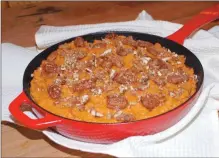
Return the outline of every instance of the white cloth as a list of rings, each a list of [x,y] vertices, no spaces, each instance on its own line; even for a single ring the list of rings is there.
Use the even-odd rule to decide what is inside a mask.
[[[205,73],[204,88],[202,93],[197,102],[187,116],[174,126],[160,133],[149,136],[143,136],[131,137],[113,144],[106,145],[81,142],[69,139],[49,130],[41,131],[53,141],[68,148],[76,149],[89,152],[110,154],[119,157],[219,157],[219,127],[217,109],[219,109],[219,38],[218,36],[219,30],[218,26],[208,31],[204,31],[202,30],[196,33],[192,38],[185,41],[184,46],[194,52],[200,60],[203,65]],[[43,49],[55,43],[74,36],[105,30],[121,30],[143,32],[162,36],[166,36],[174,32],[181,27],[181,25],[162,21],[156,21],[143,10],[135,21],[115,23],[111,23],[88,25],[71,26],[63,27],[42,26],[37,32],[35,37],[38,48]],[[2,48],[2,115],[3,120],[14,122],[10,117],[8,106],[13,99],[22,91],[22,81],[24,69],[27,65],[38,53],[34,48],[29,49],[20,47],[9,43],[3,43]],[[29,112],[28,115],[33,117],[33,114]]]

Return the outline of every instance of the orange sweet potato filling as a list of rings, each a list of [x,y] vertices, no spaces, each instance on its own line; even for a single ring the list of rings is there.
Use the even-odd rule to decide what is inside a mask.
[[[81,121],[106,123],[125,122],[149,118],[166,112],[178,106],[187,100],[195,92],[197,79],[192,68],[187,67],[184,63],[186,58],[182,55],[178,55],[163,47],[159,43],[142,45],[139,41],[134,40],[130,37],[114,35],[102,40],[96,40],[92,43],[79,39],[62,45],[45,60],[42,62],[41,66],[36,69],[33,74],[33,78],[31,82],[30,92],[33,99],[39,106],[55,114],[63,117]],[[109,104],[108,96],[115,96],[124,97],[122,101],[112,100],[114,102]],[[118,74],[129,69],[134,76],[129,76],[125,78],[123,74],[119,79]],[[153,96],[148,102],[146,95],[154,95],[157,101],[153,101]],[[164,66],[160,67],[156,65],[157,58]],[[87,80],[89,80],[86,85],[80,83]],[[121,108],[123,103],[126,108]]]

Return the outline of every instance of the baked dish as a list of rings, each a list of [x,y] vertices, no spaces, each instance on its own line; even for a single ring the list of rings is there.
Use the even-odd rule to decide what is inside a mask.
[[[54,114],[71,119],[89,122],[106,123],[127,122],[149,118],[170,111],[186,101],[195,93],[196,89],[197,77],[194,73],[193,69],[185,65],[185,56],[172,52],[168,49],[163,47],[158,43],[153,44],[149,42],[140,40],[136,40],[131,36],[118,35],[111,33],[101,40],[95,40],[92,42],[85,41],[82,37],[78,37],[71,42],[60,45],[58,49],[50,54],[47,59],[42,61],[41,65],[36,69],[32,75],[32,79],[30,89],[30,94],[33,100],[41,107]]]

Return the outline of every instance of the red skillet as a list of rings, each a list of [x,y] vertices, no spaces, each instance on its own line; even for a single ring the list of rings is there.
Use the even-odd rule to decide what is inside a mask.
[[[196,56],[186,48],[182,46],[184,39],[190,35],[194,31],[203,25],[216,19],[219,18],[219,4],[203,11],[192,19],[176,32],[166,38],[147,34],[131,32],[115,32],[115,33],[127,36],[131,35],[135,39],[139,39],[149,41],[153,43],[158,42],[163,46],[179,54],[182,54],[186,56],[186,64],[194,69],[195,73],[198,77],[197,89],[194,95],[190,97],[187,101],[174,109],[158,116],[142,120],[125,123],[116,123],[110,124],[85,122],[68,119],[58,116],[42,108],[33,101],[29,92],[31,77],[32,72],[40,65],[42,60],[46,58],[50,53],[57,49],[59,45],[74,40],[74,38],[61,42],[47,49],[38,55],[30,62],[25,71],[23,78],[23,92],[10,104],[9,109],[14,118],[27,127],[33,129],[41,129],[51,128],[55,130],[59,133],[67,137],[78,140],[83,141],[97,143],[110,143],[118,141],[131,136],[142,135],[151,135],[162,131],[174,125],[186,115],[193,106],[199,96],[203,84],[204,74],[202,66],[200,62]],[[38,119],[32,119],[23,113],[20,108],[22,103],[27,103],[34,109],[34,113],[38,116]],[[95,33],[93,34],[84,35],[83,38],[88,41],[92,41],[95,39],[100,39],[106,35],[106,33]]]

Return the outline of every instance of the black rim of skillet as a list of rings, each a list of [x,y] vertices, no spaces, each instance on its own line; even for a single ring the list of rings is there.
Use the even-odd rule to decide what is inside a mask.
[[[78,36],[71,38],[68,39],[58,43],[46,49],[37,55],[28,65],[25,70],[23,77],[23,90],[28,98],[36,105],[50,114],[65,119],[69,120],[83,123],[96,124],[105,124],[109,125],[122,124],[127,124],[134,123],[136,122],[149,120],[166,114],[173,111],[182,106],[194,98],[194,96],[198,93],[202,86],[204,78],[204,71],[201,63],[197,57],[189,50],[183,46],[175,42],[165,38],[159,36],[143,33],[134,32],[120,31],[110,31],[106,32],[98,32],[79,36],[85,38],[83,39],[89,42],[93,42],[95,39],[99,40],[103,38],[109,33],[114,33],[120,35],[128,36],[132,36],[134,40],[141,40],[148,41],[152,43],[156,43],[156,42],[160,43],[163,47],[168,48],[171,52],[175,52],[179,55],[184,55],[186,58],[185,64],[188,66],[193,68],[198,80],[197,85],[197,87],[195,93],[188,99],[184,102],[178,106],[164,113],[148,118],[129,122],[107,123],[90,122],[86,121],[81,121],[63,117],[55,114],[45,109],[37,104],[32,98],[30,94],[30,82],[32,79],[31,75],[37,67],[39,67],[43,59],[44,61],[48,55],[54,51],[58,49],[59,45],[61,45],[65,43],[68,43],[75,39]]]

